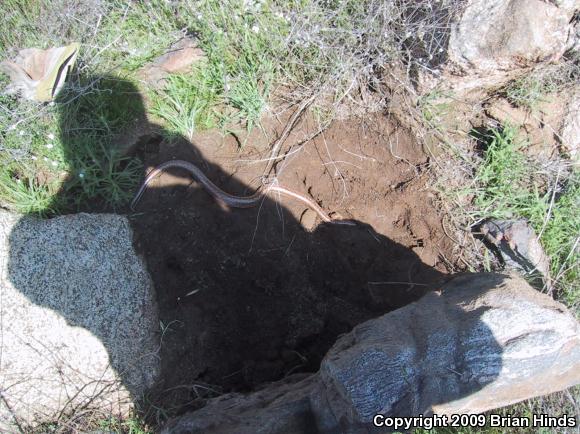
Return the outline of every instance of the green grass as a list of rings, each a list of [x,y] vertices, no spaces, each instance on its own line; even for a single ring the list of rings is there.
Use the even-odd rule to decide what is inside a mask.
[[[41,4],[33,0],[24,1],[16,0],[5,0],[0,5],[0,12],[3,18],[5,31],[0,31],[0,52],[13,52],[16,47],[27,47],[35,45],[40,41],[35,37],[37,34],[37,24],[41,11]],[[8,31],[8,29],[19,29],[19,31]]]
[[[525,78],[518,79],[509,84],[505,90],[506,96],[509,101],[516,106],[526,108],[530,110],[535,110],[540,103],[548,101],[548,95],[556,90],[549,82],[545,82],[535,77],[523,77]]]
[[[77,89],[68,89],[54,105],[41,107],[31,103],[20,103],[6,96],[0,97],[0,103],[6,110],[0,120],[4,134],[0,157],[3,169],[0,173],[0,199],[4,205],[23,213],[30,213],[44,216],[84,209],[90,204],[101,203],[106,209],[117,209],[129,200],[141,174],[141,165],[137,160],[122,155],[122,151],[114,146],[114,137],[144,109],[140,106],[140,98],[135,92],[136,88],[127,81],[100,78],[87,80],[83,79],[76,83]],[[26,111],[31,116],[20,116],[20,110]]]
[[[578,307],[580,299],[580,278],[579,274],[580,254],[577,243],[580,232],[580,215],[577,211],[580,207],[580,177],[577,171],[566,176],[562,173],[557,186],[555,176],[547,176],[540,166],[527,158],[521,149],[524,144],[516,139],[516,129],[507,126],[502,129],[491,130],[486,138],[486,148],[483,153],[483,159],[476,167],[474,175],[474,187],[462,192],[473,196],[473,208],[469,216],[474,220],[489,218],[503,219],[522,218],[528,220],[532,228],[541,235],[540,241],[551,261],[551,273],[553,278],[557,278],[558,297],[569,306]]]
[[[195,34],[206,56],[206,60],[195,65],[190,75],[171,78],[165,88],[153,94],[153,112],[166,122],[166,127],[189,137],[196,131],[214,127],[238,124],[249,130],[256,126],[267,109],[272,85],[277,75],[275,60],[283,49],[282,45],[285,23],[271,10],[271,1],[248,3],[230,0],[221,2],[207,1],[197,2],[194,6],[185,6],[181,13],[191,32]]]
[[[566,91],[567,88],[575,85],[580,77],[580,54],[576,53],[572,53],[559,62],[548,64],[536,69],[525,75],[510,82],[503,90],[506,97],[513,105],[535,111],[543,102],[548,102],[559,92]]]
[[[221,119],[221,114],[217,108],[223,100],[223,75],[204,62],[195,66],[191,74],[173,76],[169,77],[165,89],[152,92],[151,113],[165,121],[165,125],[170,133],[179,134],[191,139],[194,133],[200,130],[209,129],[217,126]]]
[[[154,432],[141,420],[137,417],[133,417],[125,420],[123,420],[116,418],[112,418],[103,420],[98,423],[98,428],[104,431],[108,431],[121,434],[149,434]]]
[[[443,127],[440,123],[442,117],[446,115],[451,109],[451,105],[448,100],[452,95],[448,92],[444,92],[436,90],[431,92],[430,92],[419,98],[417,105],[425,122],[434,128],[439,129]]]

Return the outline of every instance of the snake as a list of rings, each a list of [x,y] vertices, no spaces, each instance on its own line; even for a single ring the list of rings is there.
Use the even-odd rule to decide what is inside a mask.
[[[267,194],[277,194],[292,198],[304,204],[314,211],[324,222],[336,224],[349,225],[355,225],[352,221],[331,218],[315,201],[301,194],[279,185],[275,182],[264,185],[253,194],[248,196],[238,196],[230,194],[222,190],[205,175],[202,170],[192,163],[182,160],[170,160],[159,165],[149,172],[140,187],[131,203],[131,209],[134,210],[139,201],[147,189],[152,180],[162,173],[171,168],[180,168],[186,170],[196,181],[200,183],[203,187],[215,200],[233,208],[249,208],[257,206]]]

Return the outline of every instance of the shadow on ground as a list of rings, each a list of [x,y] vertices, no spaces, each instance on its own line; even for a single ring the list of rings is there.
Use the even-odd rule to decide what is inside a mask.
[[[182,170],[175,169],[149,189],[135,211],[124,210],[134,231],[134,246],[144,258],[156,289],[159,317],[162,327],[161,374],[155,388],[146,395],[144,403],[159,416],[171,415],[202,405],[205,399],[230,391],[246,392],[294,373],[316,372],[322,358],[339,336],[360,323],[413,302],[445,281],[446,276],[424,264],[412,250],[381,235],[360,220],[355,227],[321,224],[310,233],[285,209],[284,204],[267,197],[259,207],[244,210],[224,209]],[[216,185],[233,194],[249,194],[255,191],[216,166],[202,159],[193,142],[167,134],[160,127],[141,123],[138,128],[147,134],[138,140],[131,151],[148,168],[171,159],[183,159],[198,165]],[[141,96],[130,83],[124,83],[124,98],[131,99],[140,120],[145,118]],[[66,128],[71,118],[63,118],[63,139],[66,157],[72,159],[75,147]],[[46,304],[48,299],[20,289],[31,301],[60,312],[62,306]],[[70,325],[86,326],[85,313],[80,312],[77,317],[65,317]],[[98,199],[87,207],[92,212],[107,212]],[[10,273],[18,273],[20,264],[11,261]],[[17,227],[10,237],[22,237]],[[77,130],[73,136],[75,141],[82,139]],[[67,117],[76,115],[67,110]]]

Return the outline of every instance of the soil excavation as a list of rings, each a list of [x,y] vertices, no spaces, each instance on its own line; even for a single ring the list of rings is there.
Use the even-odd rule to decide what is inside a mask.
[[[136,249],[144,256],[156,288],[161,324],[162,382],[150,400],[177,413],[200,405],[206,397],[232,391],[245,392],[295,373],[316,372],[321,359],[338,337],[360,323],[410,303],[444,282],[453,260],[452,241],[445,235],[434,191],[430,188],[429,157],[411,134],[392,119],[378,113],[367,118],[332,122],[323,132],[310,117],[299,123],[282,146],[283,158],[274,167],[278,184],[312,199],[330,216],[357,222],[353,227],[324,222],[302,202],[270,193],[255,207],[244,209],[229,208],[213,199],[183,168],[171,168],[153,180],[134,211],[128,214],[134,229]],[[144,162],[146,171],[170,159],[186,160],[198,166],[213,183],[232,195],[249,196],[260,186],[271,144],[286,125],[273,117],[241,141],[238,135],[209,132],[194,136],[191,141],[181,138],[167,139],[157,131],[140,137],[133,150]]]

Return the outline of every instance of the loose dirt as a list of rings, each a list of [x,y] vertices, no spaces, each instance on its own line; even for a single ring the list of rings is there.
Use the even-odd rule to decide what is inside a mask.
[[[200,404],[202,398],[229,391],[245,392],[294,373],[316,372],[323,356],[338,337],[359,323],[408,304],[445,280],[447,261],[453,261],[452,242],[445,235],[430,182],[429,158],[411,134],[385,115],[377,114],[363,120],[336,121],[310,141],[305,141],[320,129],[313,119],[302,120],[282,147],[287,156],[276,168],[280,184],[313,198],[328,212],[358,221],[355,227],[320,224],[304,206],[287,198],[268,197],[258,208],[229,210],[218,204],[185,173],[177,169],[156,179],[131,217],[137,247],[144,256],[156,287],[162,328],[162,381],[150,397],[156,405],[174,413]],[[233,194],[252,194],[259,184],[271,144],[284,127],[284,122],[273,118],[263,123],[264,131],[256,129],[246,141],[238,136],[213,133],[196,135],[191,142],[180,138],[168,140],[152,133],[141,138],[134,149],[148,168],[177,157],[197,164],[218,186]]]

